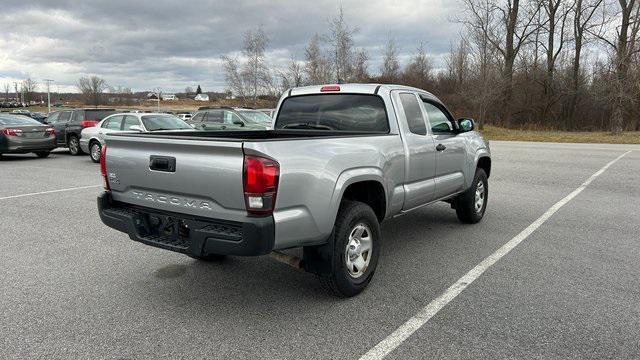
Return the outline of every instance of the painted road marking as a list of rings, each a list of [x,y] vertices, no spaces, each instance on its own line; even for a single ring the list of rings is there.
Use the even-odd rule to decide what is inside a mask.
[[[0,197],[0,200],[4,200],[25,197],[39,195],[54,193],[70,191],[77,190],[92,188],[100,187],[103,185],[93,185],[89,186],[85,186],[69,188],[54,190],[39,192],[31,193],[16,195],[8,196],[4,197]]]
[[[391,334],[362,356],[359,360],[369,360],[382,359],[400,345],[427,322],[450,302],[454,299],[489,268],[523,241],[551,217],[557,211],[585,189],[591,182],[624,156],[633,151],[627,151],[601,168],[571,193],[556,203],[530,225],[495,252],[486,258],[453,284],[441,295],[423,308]]]

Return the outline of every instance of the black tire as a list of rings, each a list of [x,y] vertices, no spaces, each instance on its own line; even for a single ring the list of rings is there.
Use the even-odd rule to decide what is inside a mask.
[[[89,145],[89,154],[91,159],[94,163],[98,163],[100,162],[101,150],[101,144],[97,141],[91,141]],[[96,145],[97,147],[97,152],[93,150]],[[97,156],[97,158],[94,157]]]
[[[67,147],[68,147],[71,154],[71,155],[75,156],[80,155],[84,153],[80,147],[79,138],[75,135],[70,135],[67,142]]]
[[[469,224],[475,224],[482,220],[487,206],[489,190],[487,175],[483,169],[478,168],[476,171],[473,182],[470,188],[460,195],[454,200],[457,217],[461,222]],[[476,205],[476,191],[479,187],[483,188],[483,198],[482,205],[478,208]]]
[[[226,255],[214,254],[210,254],[205,256],[201,256],[187,255],[190,257],[197,260],[207,262],[219,262],[223,260],[227,257]]]
[[[34,153],[40,158],[46,158],[50,155],[50,151],[39,151]]]
[[[351,297],[357,295],[365,289],[373,277],[376,269],[381,248],[381,236],[380,225],[376,216],[371,207],[363,203],[354,201],[343,201],[337,215],[332,236],[330,240],[331,252],[325,261],[329,262],[325,265],[329,270],[328,274],[318,275],[323,287],[333,294],[339,297]],[[365,270],[358,276],[352,275],[356,268],[349,269],[347,264],[348,252],[347,248],[352,234],[361,224],[366,226],[365,233],[370,231],[371,249],[367,254],[361,253],[362,259],[369,259]],[[364,233],[360,236],[364,239]]]

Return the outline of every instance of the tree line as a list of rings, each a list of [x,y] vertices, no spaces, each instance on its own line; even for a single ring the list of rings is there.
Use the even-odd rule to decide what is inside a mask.
[[[406,84],[432,92],[448,104],[456,115],[473,116],[480,125],[491,124],[508,127],[577,130],[608,130],[617,133],[627,130],[640,130],[640,0],[458,0],[462,11],[452,20],[459,24],[460,35],[445,56],[444,65],[437,68],[424,43],[417,44],[408,62],[401,64],[397,42],[391,35],[383,47],[380,69],[370,69],[370,53],[355,44],[354,36],[359,30],[345,18],[342,8],[329,22],[327,33],[314,35],[305,47],[303,59],[292,58],[286,66],[269,65],[265,57],[270,39],[260,27],[244,34],[242,50],[240,56],[223,56],[222,61],[228,87],[237,97],[255,102],[259,95],[277,95],[290,87],[328,83],[365,82]]]

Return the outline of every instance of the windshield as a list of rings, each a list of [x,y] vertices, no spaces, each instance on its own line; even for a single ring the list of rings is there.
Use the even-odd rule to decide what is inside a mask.
[[[272,118],[262,112],[258,111],[250,110],[239,110],[241,111],[237,111],[245,118],[254,123],[257,123],[265,125],[271,125],[272,119]]]
[[[174,116],[170,115],[146,115],[141,117],[143,123],[145,128],[149,131],[169,130],[184,129],[193,129],[187,123],[180,119]]]
[[[389,133],[389,126],[383,101],[378,95],[354,94],[317,94],[292,97],[285,99],[281,106],[275,125],[275,129],[297,129],[366,132]]]
[[[0,125],[41,125],[41,123],[33,119],[29,118],[25,116],[11,116],[1,115],[0,118]]]

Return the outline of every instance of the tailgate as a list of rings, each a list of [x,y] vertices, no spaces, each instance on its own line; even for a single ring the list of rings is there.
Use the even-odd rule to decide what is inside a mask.
[[[246,215],[243,188],[243,150],[241,141],[212,141],[125,136],[108,136],[106,163],[110,186],[114,200],[162,210],[212,218],[235,220]]]

